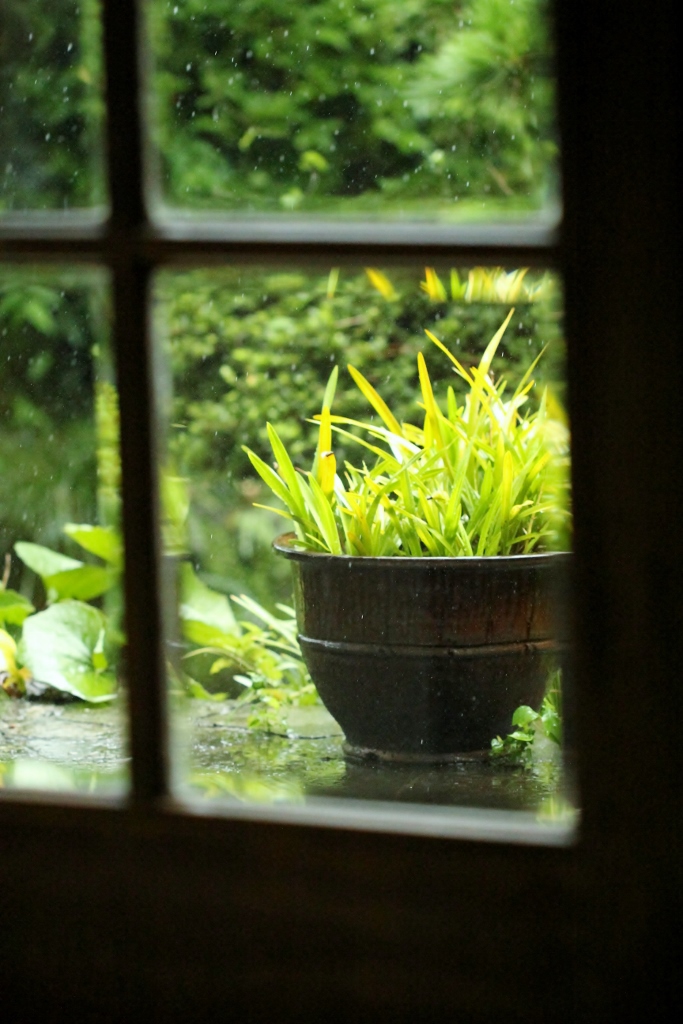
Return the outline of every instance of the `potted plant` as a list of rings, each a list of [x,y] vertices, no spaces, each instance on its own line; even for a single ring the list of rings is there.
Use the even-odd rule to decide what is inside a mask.
[[[299,644],[323,701],[344,730],[350,754],[408,760],[434,760],[479,756],[490,750],[491,738],[508,730],[512,715],[518,705],[540,706],[547,678],[561,666],[565,646],[560,612],[568,565],[568,432],[546,388],[532,411],[523,412],[534,386],[535,359],[509,399],[505,380],[492,381],[491,362],[512,315],[512,309],[476,366],[466,369],[438,338],[426,332],[468,387],[463,402],[449,386],[442,409],[435,397],[423,354],[417,356],[423,424],[399,423],[370,382],[351,366],[349,372],[381,421],[361,423],[330,414],[338,375],[335,367],[327,386],[319,419],[318,445],[310,473],[296,470],[275,428],[267,424],[276,469],[245,448],[253,466],[285,507],[277,510],[294,523],[294,531],[275,540],[275,551],[292,561]],[[331,444],[334,433],[361,447],[363,460],[345,463],[341,478]]]

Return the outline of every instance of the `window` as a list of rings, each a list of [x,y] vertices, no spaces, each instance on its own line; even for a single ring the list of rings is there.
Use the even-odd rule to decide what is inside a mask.
[[[319,238],[257,241],[219,230],[171,227],[140,232],[141,186],[137,154],[133,5],[106,3],[113,211],[110,231],[5,221],[1,230],[3,258],[102,257],[112,268],[121,397],[127,552],[139,569],[128,584],[134,794],[140,814],[3,802],[2,821],[11,827],[14,848],[3,861],[14,874],[10,936],[21,963],[10,983],[9,1004],[42,1006],[98,1009],[113,1019],[142,1004],[170,1017],[231,1004],[264,1012],[282,1004],[307,1010],[341,1003],[358,1012],[379,1007],[405,1014],[458,1012],[490,1019],[510,1009],[512,989],[532,990],[530,1014],[541,1021],[550,1001],[569,1019],[566,992],[573,989],[578,1014],[606,1019],[649,1013],[657,999],[665,1011],[673,991],[668,888],[677,851],[671,841],[674,773],[653,791],[650,781],[665,756],[676,765],[672,678],[678,658],[677,602],[678,550],[663,558],[650,524],[643,522],[641,494],[650,493],[657,521],[665,522],[679,495],[669,469],[680,461],[680,436],[671,423],[680,369],[678,300],[670,260],[654,256],[662,294],[644,296],[635,255],[673,250],[676,202],[672,132],[658,112],[673,109],[674,55],[666,18],[644,21],[591,4],[591,38],[574,9],[559,5],[566,159],[567,219],[562,254],[567,284],[577,509],[579,717],[586,818],[580,849],[557,851],[360,834],[239,821],[203,821],[166,811],[161,635],[153,500],[155,476],[150,410],[151,353],[144,314],[150,264],[183,256],[315,257],[328,250]],[[423,237],[415,248],[398,227],[382,243],[348,232],[349,249],[381,266],[391,254],[422,255],[447,245],[474,257],[524,256],[555,241],[543,231],[510,231],[491,240],[481,228]],[[637,350],[647,341],[663,367],[658,399],[645,401]],[[643,708],[660,741],[656,760],[642,731]],[[224,928],[243,940],[226,967]],[[187,949],[205,949],[201,962],[187,964]],[[537,902],[548,902],[547,916],[539,916]]]
[[[535,0],[462,3],[458,17],[437,0],[397,8],[384,1],[315,3],[287,15],[267,2],[250,7],[149,5],[146,25],[155,66],[148,81],[155,153],[147,160],[153,190],[150,225],[168,243],[168,268],[151,259],[157,399],[162,405],[165,357],[173,369],[173,407],[159,458],[162,559],[176,565],[181,634],[164,632],[165,650],[176,653],[170,675],[173,736],[190,735],[179,761],[190,758],[181,784],[186,795],[306,805],[297,814],[337,813],[322,797],[373,801],[372,808],[339,807],[343,820],[358,812],[367,825],[384,822],[387,801],[525,811],[543,821],[539,841],[559,841],[571,820],[571,784],[565,779],[554,739],[533,772],[486,756],[495,737],[513,730],[513,713],[519,704],[539,706],[544,687],[554,708],[566,670],[559,624],[543,611],[550,575],[563,563],[559,555],[513,559],[523,576],[495,614],[492,597],[486,599],[491,625],[474,633],[468,624],[477,584],[444,583],[455,588],[443,611],[465,617],[429,640],[423,631],[434,590],[427,572],[420,619],[415,608],[418,562],[401,575],[410,591],[405,627],[388,634],[396,614],[388,606],[377,632],[369,630],[369,616],[354,609],[362,594],[348,600],[349,625],[365,617],[363,637],[312,632],[302,652],[322,661],[310,681],[288,611],[273,619],[278,598],[290,603],[289,566],[278,564],[259,534],[280,532],[257,472],[271,458],[264,421],[271,418],[299,464],[312,444],[302,413],[313,416],[332,366],[339,377],[333,413],[345,415],[323,447],[336,447],[341,495],[359,421],[368,417],[346,380],[346,362],[376,381],[392,407],[409,424],[420,416],[416,357],[429,327],[454,346],[466,367],[492,357],[497,377],[509,379],[511,392],[554,337],[554,348],[539,370],[558,410],[562,403],[561,283],[543,264],[553,263],[550,242],[558,206],[550,50],[542,8]],[[428,516],[389,548],[392,529],[384,503],[368,515],[387,520],[377,536],[382,549],[352,540],[365,521],[346,527],[353,495],[333,499],[348,554],[530,553],[567,545],[561,481],[535,493],[536,462],[552,455],[554,473],[569,459],[566,428],[553,412],[520,424],[517,439],[492,441],[496,417],[465,450],[456,432],[474,427],[477,404],[459,414],[470,373],[455,377],[445,353],[426,355],[444,410],[447,372],[455,382],[454,413],[436,432],[451,431],[444,455],[429,455],[431,427],[412,426],[399,447],[403,461],[422,444],[422,459],[402,469],[402,486],[411,488],[409,509],[397,511],[400,492],[379,469],[378,485],[391,488],[394,514],[413,519],[419,498]],[[114,695],[121,561],[114,447],[98,443],[99,526],[65,527],[70,539],[99,559],[85,564],[53,565],[55,554],[19,541],[16,554],[42,578],[56,604],[24,624],[20,650],[33,677],[101,703],[94,724],[105,733]],[[62,148],[87,106],[58,124],[61,161],[36,140],[31,159],[10,142],[8,148],[8,205],[59,202],[66,207],[97,194],[97,176],[86,156]],[[56,81],[67,109],[99,76],[96,49],[67,43],[67,36],[97,39],[97,10],[67,8],[75,24],[57,30],[49,16],[41,26],[17,12],[10,26],[25,70],[34,48],[66,64]],[[221,221],[228,234],[256,228],[263,235],[262,264],[249,269],[237,252],[225,254],[228,266],[212,273],[174,268],[191,257],[187,243],[169,235],[180,227],[206,243],[206,219],[223,208],[237,216]],[[542,267],[531,272],[466,266],[472,244],[457,235],[483,218],[500,252],[510,247],[505,230],[529,235],[527,256]],[[440,509],[461,458],[471,463],[461,503],[464,523],[480,521],[462,542],[449,525],[429,526],[429,509]],[[84,647],[82,666],[68,673],[42,651],[52,619],[76,617],[73,646]],[[501,527],[485,516],[486,487],[498,493],[500,472],[490,452],[515,454],[509,502],[518,518]],[[112,380],[97,380],[97,427],[112,436],[118,419]],[[389,259],[404,224],[413,237],[404,244],[402,263],[387,269],[372,268],[377,253]],[[47,186],[22,193],[20,167],[44,163]],[[291,234],[317,241],[322,276],[303,260]],[[25,87],[6,90],[16,120],[20,107],[38,121]],[[239,545],[259,545],[260,576],[231,552]],[[489,337],[520,307],[495,356],[483,357]],[[412,255],[424,232],[441,231],[441,244],[422,252],[427,270]],[[442,489],[430,482],[428,499],[413,465],[430,481],[437,462],[447,470]],[[374,218],[379,248],[363,238],[359,216]],[[104,761],[88,785],[102,787],[117,769]],[[31,777],[18,764],[6,776],[7,784]],[[340,697],[329,673],[345,665]],[[267,248],[278,234],[291,257]],[[182,692],[192,693],[188,709],[176,709]],[[463,586],[473,586],[472,597],[457,599]],[[502,401],[493,391],[482,408]],[[344,233],[358,234],[354,251]]]

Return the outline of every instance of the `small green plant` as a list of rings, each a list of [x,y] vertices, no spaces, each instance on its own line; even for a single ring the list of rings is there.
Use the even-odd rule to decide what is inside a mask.
[[[259,728],[267,728],[280,725],[287,707],[319,704],[317,692],[304,663],[296,634],[296,620],[294,610],[286,605],[278,604],[279,616],[270,613],[257,602],[245,595],[232,596],[232,601],[251,615],[251,620],[240,620],[236,629],[229,631],[209,628],[198,622],[185,622],[184,634],[187,639],[200,645],[185,656],[186,664],[199,655],[208,654],[215,656],[209,673],[215,675],[225,670],[232,671],[232,680],[244,688],[238,701],[250,706],[249,726]],[[192,695],[206,698],[210,696],[201,684],[190,678],[187,686]],[[213,696],[220,698],[227,694]]]
[[[118,650],[124,639],[119,626],[120,601],[111,599],[118,594],[122,567],[122,548],[120,535],[115,528],[68,524],[63,531],[89,554],[99,556],[103,565],[85,563],[36,544],[20,542],[16,545],[17,554],[42,580],[48,606],[39,612],[24,596],[0,584],[0,628],[0,655],[0,692],[16,698],[39,693],[48,688],[94,703],[114,699],[118,690],[115,668]],[[185,665],[202,653],[215,656],[209,672],[215,675],[227,669],[233,682],[242,690],[239,701],[250,706],[249,726],[266,729],[279,725],[287,707],[318,703],[318,694],[305,667],[297,640],[294,611],[286,605],[277,605],[280,616],[272,614],[248,596],[231,597],[252,619],[238,622],[227,597],[206,586],[187,561],[179,565],[179,617],[183,639],[193,647],[185,657]],[[180,680],[189,696],[207,699],[225,699],[227,693],[213,694],[187,672],[180,672]],[[180,523],[175,532],[165,531],[167,544],[181,541]],[[88,602],[106,597],[110,607],[104,611]],[[164,483],[178,492],[179,479],[171,478]]]
[[[486,556],[530,553],[536,550],[562,550],[568,546],[568,431],[558,405],[546,388],[535,410],[523,415],[521,410],[534,386],[532,374],[539,357],[531,363],[509,400],[505,398],[506,380],[492,381],[491,362],[512,316],[512,309],[485,349],[479,365],[467,370],[430,330],[425,334],[448,358],[468,389],[461,404],[452,385],[447,390],[444,412],[436,399],[423,353],[417,354],[423,424],[400,423],[370,382],[352,366],[348,366],[352,378],[383,424],[335,416],[330,412],[337,381],[337,367],[330,376],[319,416],[318,444],[310,472],[298,472],[274,426],[266,424],[276,468],[245,447],[254,468],[285,507],[273,510],[292,521],[301,547],[336,554],[371,556]],[[360,446],[374,458],[371,464],[344,462],[344,481],[338,474],[332,446],[333,432]]]
[[[494,738],[491,744],[492,752],[496,755],[529,763],[534,753],[534,745],[539,738],[543,738],[558,749],[562,744],[562,736],[561,673],[558,669],[549,679],[546,693],[539,711],[535,711],[526,704],[517,708],[512,717],[513,731],[504,738],[499,736]]]

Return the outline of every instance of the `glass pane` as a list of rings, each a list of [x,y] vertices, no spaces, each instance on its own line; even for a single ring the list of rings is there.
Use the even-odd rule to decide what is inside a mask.
[[[103,123],[101,37],[98,0],[4,0],[0,9],[0,210],[58,210],[101,206],[105,200],[102,127]]]
[[[152,83],[163,200],[172,207],[256,213],[316,214],[445,220],[512,217],[557,207],[558,195],[552,54],[546,0],[311,0],[297,5],[275,0],[151,0],[149,26],[154,62]]]
[[[109,793],[122,791],[127,780],[123,703],[117,695],[121,674],[122,614],[118,431],[116,396],[108,353],[108,293],[105,273],[91,269],[2,268],[0,274],[0,473],[3,482],[0,515],[0,786]]]
[[[319,806],[322,796],[386,803],[495,808],[571,819],[573,804],[560,741],[561,687],[567,685],[567,628],[563,608],[570,542],[568,430],[565,411],[561,284],[552,274],[496,268],[408,268],[320,270],[234,269],[161,273],[156,286],[157,331],[173,379],[168,438],[162,466],[166,550],[177,569],[179,627],[168,643],[179,793],[196,800]],[[272,548],[273,538],[293,530],[299,537]]]

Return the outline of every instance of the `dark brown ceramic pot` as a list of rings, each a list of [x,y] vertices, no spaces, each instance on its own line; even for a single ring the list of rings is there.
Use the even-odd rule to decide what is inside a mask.
[[[276,551],[292,561],[299,641],[308,668],[323,702],[344,731],[350,754],[401,760],[433,761],[487,754],[493,737],[510,732],[512,712],[522,703],[539,708],[549,673],[560,667],[565,650],[562,609],[571,555],[563,553],[489,557],[435,558],[334,556],[297,549],[294,534],[284,534],[273,543]]]

